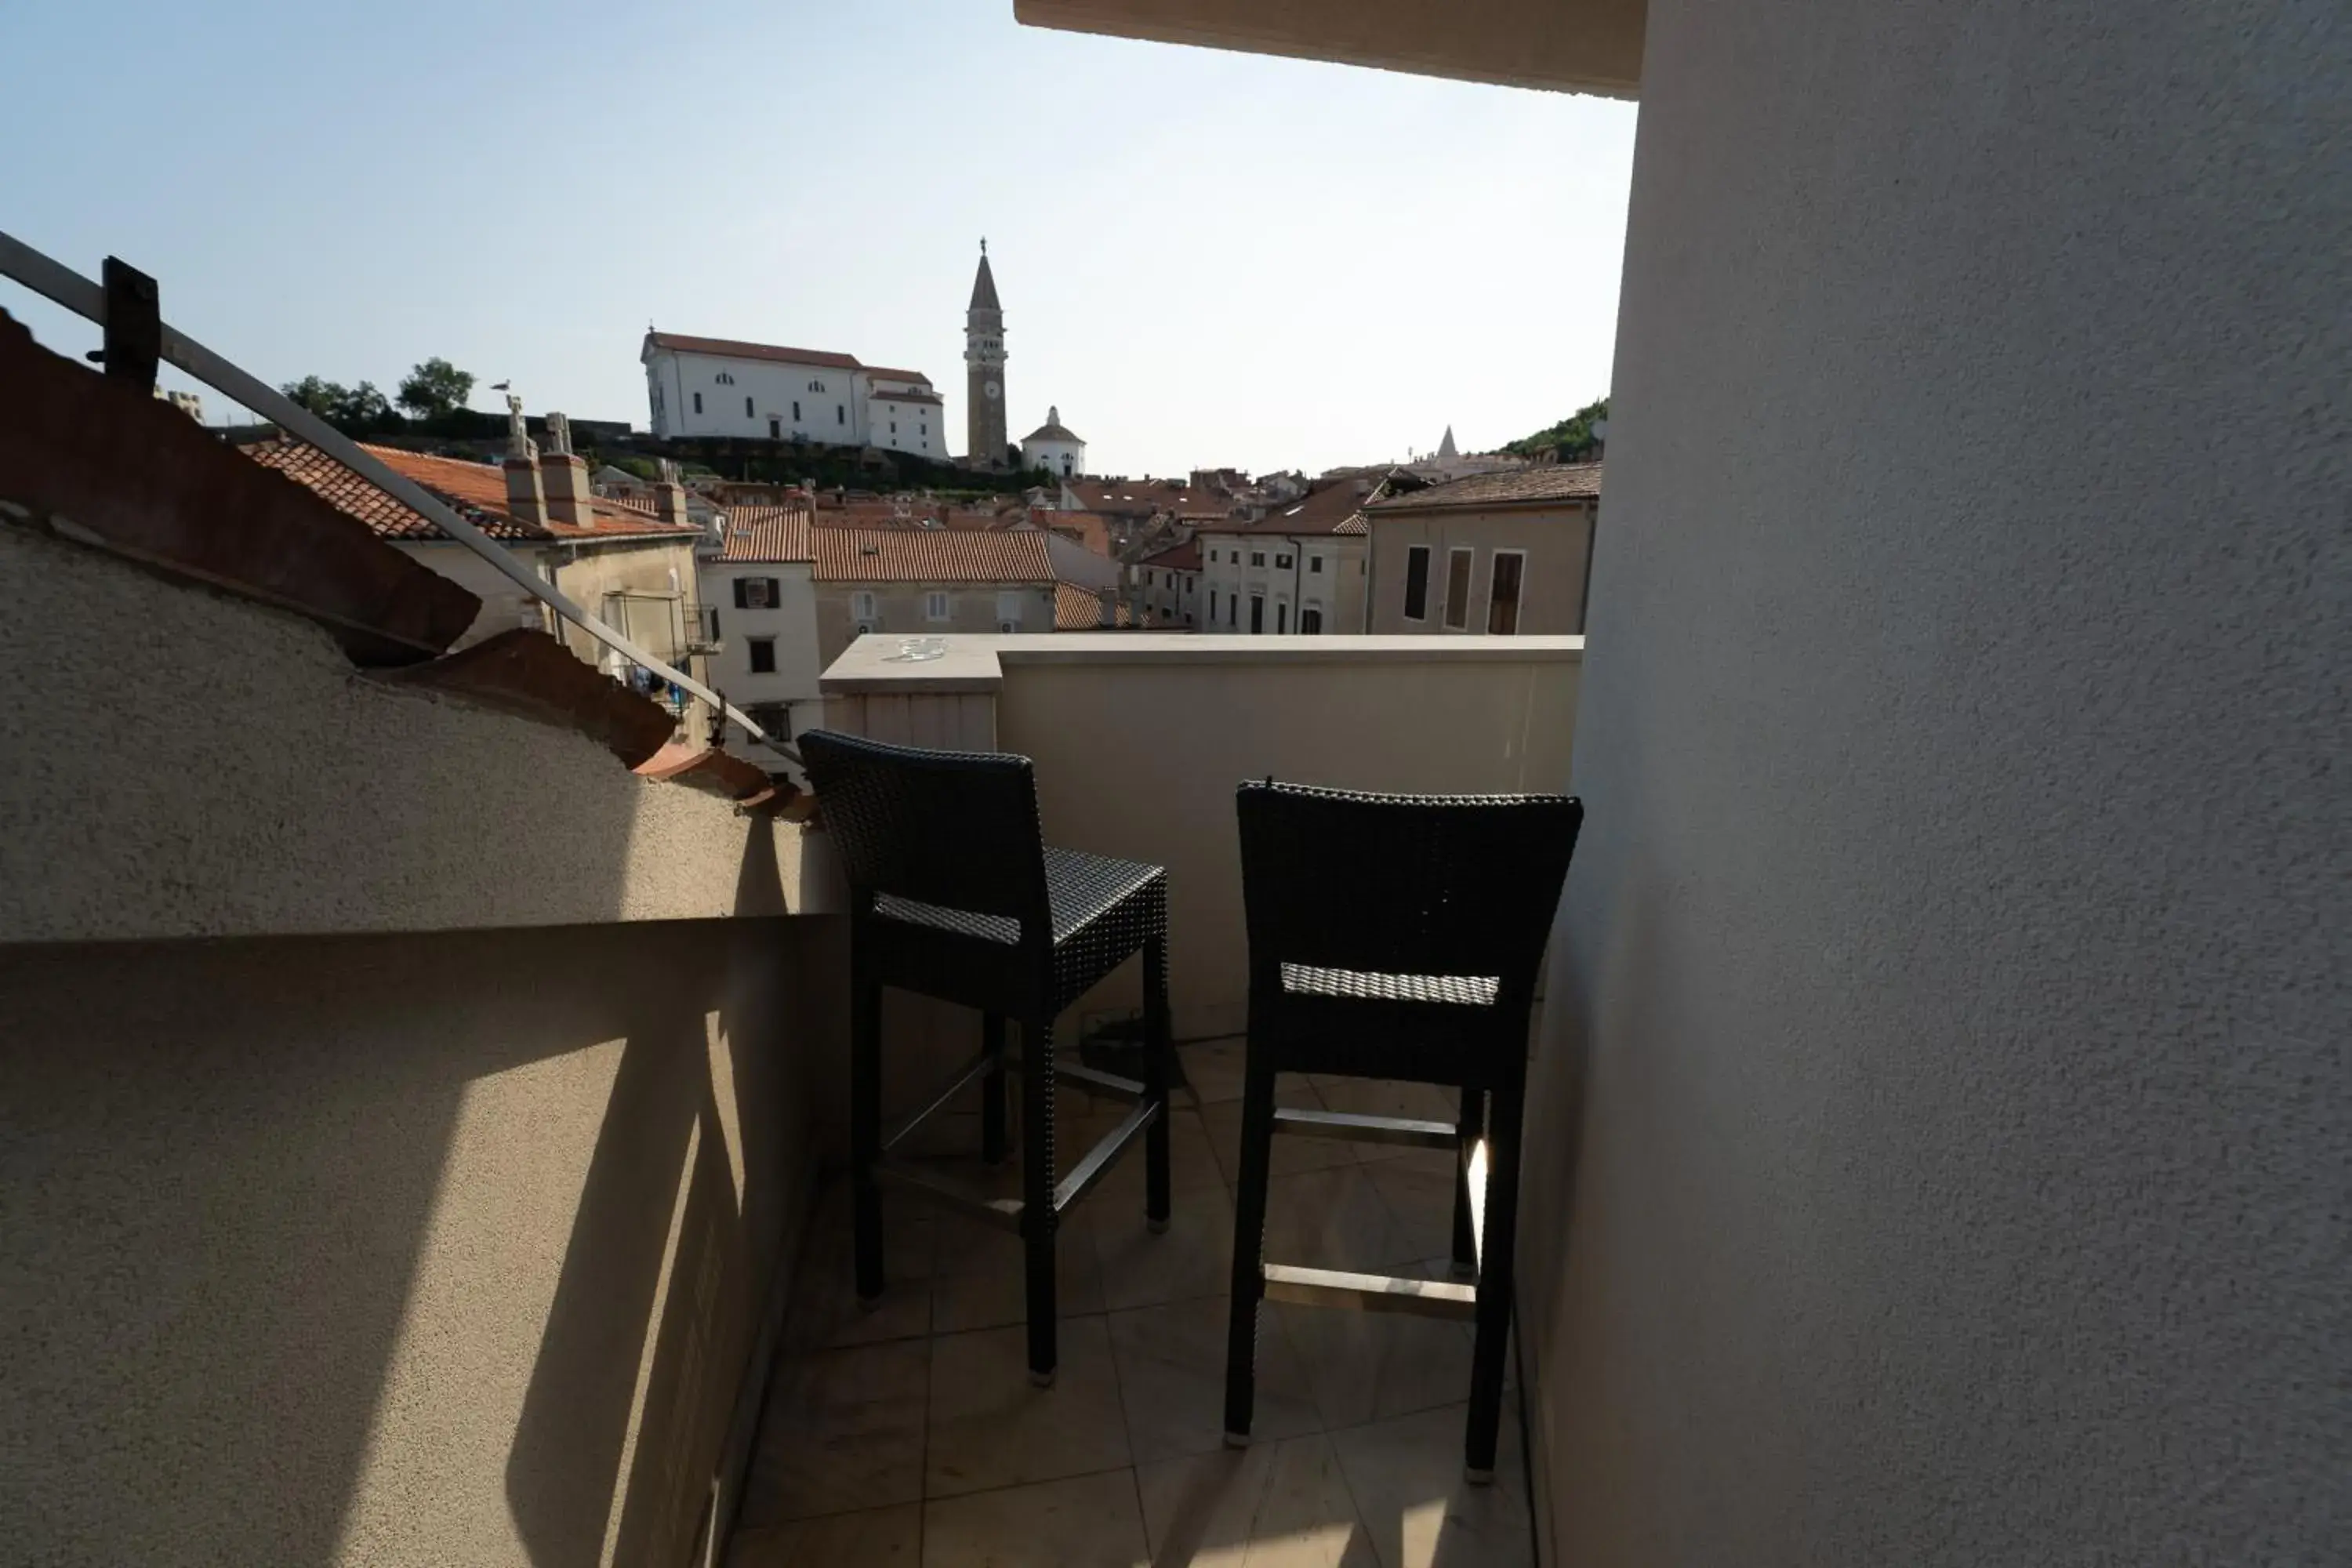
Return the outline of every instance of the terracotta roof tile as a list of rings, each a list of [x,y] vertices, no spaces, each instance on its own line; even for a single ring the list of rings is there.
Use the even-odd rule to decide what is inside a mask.
[[[814,560],[810,513],[803,508],[772,507],[740,507],[730,510],[719,559],[727,562],[805,563]]]
[[[865,369],[854,356],[836,353],[656,331],[646,333],[646,346],[677,352],[848,369]]]
[[[922,373],[908,370],[874,366],[862,366],[868,375],[877,379],[921,383],[927,386],[930,384],[930,378]]]
[[[443,500],[491,537],[505,541],[613,539],[652,535],[690,537],[703,531],[692,524],[665,524],[649,508],[611,498],[594,498],[592,507],[599,521],[593,530],[562,521],[528,522],[509,513],[504,470],[499,466],[432,456],[362,443],[363,449]],[[289,437],[240,447],[247,458],[292,478],[386,539],[415,541],[446,538],[439,526],[320,449]]]
[[[1035,531],[907,531],[874,529],[821,528],[814,530],[816,581],[833,583],[890,582],[974,582],[1043,583],[1055,580],[1044,532]]]
[[[1384,498],[1372,510],[1383,512],[1508,504],[1523,504],[1597,498],[1601,491],[1603,464],[1596,462],[1582,464],[1542,464],[1514,470],[1474,476]]]
[[[1199,532],[1226,534],[1247,533],[1294,535],[1318,534],[1363,534],[1369,529],[1361,515],[1364,506],[1381,494],[1380,481],[1372,481],[1369,491],[1360,488],[1358,479],[1349,475],[1324,484],[1301,498],[1270,510],[1262,518],[1253,521],[1204,521],[1198,526]]]
[[[1055,586],[1055,630],[1066,631],[1105,629],[1100,598],[1095,591],[1076,584],[1062,583]],[[1128,626],[1130,619],[1125,605],[1118,605],[1116,610],[1115,626]]]
[[[1196,540],[1187,542],[1143,557],[1137,564],[1181,571],[1199,570],[1202,565],[1201,551]]]

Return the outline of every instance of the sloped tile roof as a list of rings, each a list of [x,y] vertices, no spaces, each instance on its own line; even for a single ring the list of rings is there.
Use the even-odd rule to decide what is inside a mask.
[[[1370,509],[1382,512],[1404,512],[1433,509],[1535,503],[1597,498],[1601,491],[1603,464],[1594,462],[1583,464],[1542,464],[1514,470],[1477,475],[1385,498]]]
[[[1363,534],[1369,530],[1361,513],[1365,506],[1381,494],[1381,481],[1372,481],[1369,491],[1360,488],[1357,476],[1346,476],[1318,487],[1303,497],[1270,510],[1257,521],[1213,521],[1202,522],[1197,531],[1225,534],[1246,533],[1294,535],[1322,534],[1344,535]]]
[[[729,562],[790,563],[810,563],[814,560],[814,530],[809,511],[802,507],[737,507],[729,510],[719,559]]]
[[[535,523],[518,519],[509,511],[504,471],[500,466],[439,457],[362,443],[362,449],[441,499],[493,538],[506,541],[616,539],[652,536],[691,537],[703,531],[692,524],[665,524],[650,508],[611,498],[594,498],[592,504],[598,524],[593,530],[555,521]],[[247,457],[292,478],[387,539],[418,541],[446,538],[439,526],[320,449],[294,438],[282,437],[240,447]]]
[[[646,333],[646,347],[726,357],[743,358],[835,368],[864,369],[854,356],[836,353],[656,331]]]
[[[921,373],[908,370],[875,366],[861,366],[870,377],[881,380],[891,380],[921,383],[927,386],[930,385],[930,378]]]
[[[1055,630],[1066,631],[1106,629],[1100,599],[1097,592],[1076,584],[1060,583],[1055,585]],[[1115,605],[1114,626],[1125,626],[1132,623],[1126,605]]]
[[[820,528],[814,530],[816,581],[831,583],[896,582],[1048,582],[1055,580],[1044,532]]]
[[[1200,548],[1196,541],[1189,540],[1181,543],[1143,557],[1137,565],[1187,571],[1199,570],[1202,564]]]

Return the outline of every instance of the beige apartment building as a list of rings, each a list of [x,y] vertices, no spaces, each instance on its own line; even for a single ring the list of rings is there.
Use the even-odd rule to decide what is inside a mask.
[[[1308,493],[1255,520],[1203,523],[1194,537],[1202,553],[1200,630],[1254,635],[1323,635],[1354,630],[1362,624],[1368,539],[1363,507],[1384,493],[1384,479],[1376,472],[1345,473],[1318,481]]]
[[[1379,634],[1580,635],[1584,631],[1601,471],[1598,462],[1484,474],[1387,497],[1367,506],[1363,515],[1370,528],[1370,571],[1363,630]]]
[[[819,669],[829,667],[852,640],[862,636],[910,637],[962,632],[1047,632],[1062,629],[1092,629],[1103,624],[1101,594],[1116,583],[1116,567],[1059,536],[1034,529],[991,532],[821,528],[813,530],[814,596]],[[1101,564],[1086,583],[1066,580],[1087,564],[1068,559],[1074,552]]]

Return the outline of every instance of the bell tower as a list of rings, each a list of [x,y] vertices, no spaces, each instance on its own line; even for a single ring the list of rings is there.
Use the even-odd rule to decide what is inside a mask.
[[[967,460],[972,467],[1003,468],[1008,447],[1003,364],[1003,319],[982,238],[978,270],[967,314]]]

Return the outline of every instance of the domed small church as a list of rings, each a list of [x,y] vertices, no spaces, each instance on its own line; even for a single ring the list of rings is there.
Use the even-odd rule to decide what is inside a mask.
[[[1085,441],[1061,423],[1057,406],[1049,406],[1046,423],[1023,438],[1021,445],[1024,468],[1031,469],[1042,468],[1057,477],[1069,478],[1085,474]]]

